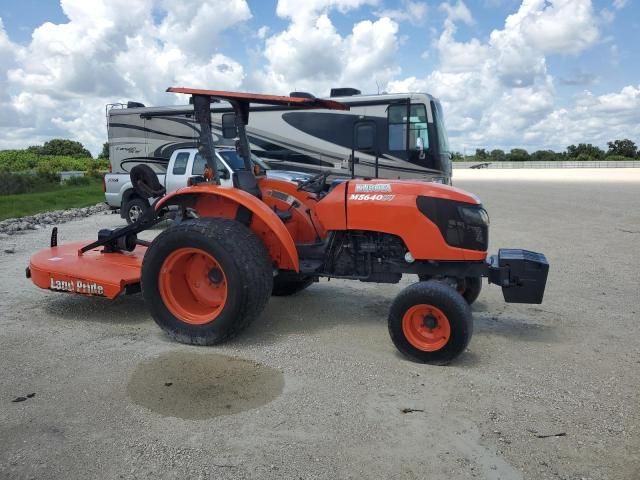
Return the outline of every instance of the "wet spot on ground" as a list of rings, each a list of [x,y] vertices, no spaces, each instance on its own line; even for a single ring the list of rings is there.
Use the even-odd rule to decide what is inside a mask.
[[[133,373],[128,385],[128,393],[133,402],[162,415],[187,419],[202,419],[234,414],[255,408],[269,403],[281,394],[284,386],[284,377],[279,370],[247,360],[211,353],[203,354],[191,352],[173,351],[142,361]]]

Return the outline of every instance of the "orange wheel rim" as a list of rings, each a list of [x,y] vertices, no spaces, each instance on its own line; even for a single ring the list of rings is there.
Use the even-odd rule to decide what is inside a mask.
[[[402,324],[403,332],[408,342],[414,347],[422,351],[432,352],[439,350],[445,346],[449,340],[451,333],[451,328],[447,316],[439,309],[431,305],[425,304],[419,304],[413,306],[406,311],[403,317]]]
[[[199,325],[214,321],[222,311],[226,302],[228,292],[226,276],[219,263],[208,253],[198,248],[181,248],[172,252],[164,261],[161,268],[159,278],[159,293],[165,305],[172,314],[180,320],[188,324]]]

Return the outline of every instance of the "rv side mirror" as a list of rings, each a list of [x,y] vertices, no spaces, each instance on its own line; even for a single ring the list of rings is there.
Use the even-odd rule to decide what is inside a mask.
[[[223,138],[228,139],[232,139],[237,137],[237,131],[235,123],[235,113],[226,113],[222,115],[222,130]]]
[[[373,151],[375,147],[375,129],[373,125],[357,125],[355,131],[355,150],[362,151]]]

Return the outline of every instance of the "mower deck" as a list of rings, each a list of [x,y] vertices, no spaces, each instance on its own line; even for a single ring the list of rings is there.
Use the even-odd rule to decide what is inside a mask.
[[[111,299],[116,297],[125,290],[129,293],[139,291],[142,261],[147,247],[139,245],[133,252],[113,253],[103,253],[103,248],[99,247],[88,251],[83,254],[79,254],[79,250],[90,242],[80,241],[59,246],[51,247],[40,251],[31,257],[30,264],[27,270],[27,274],[38,287],[58,291],[75,293],[93,296],[101,296]]]

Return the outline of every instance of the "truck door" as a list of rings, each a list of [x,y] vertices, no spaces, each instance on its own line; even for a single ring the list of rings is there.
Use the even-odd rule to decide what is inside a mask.
[[[187,186],[188,178],[192,175],[188,171],[188,166],[190,158],[193,154],[193,152],[182,151],[182,152],[179,151],[174,153],[169,165],[165,179],[165,188],[168,193]]]

